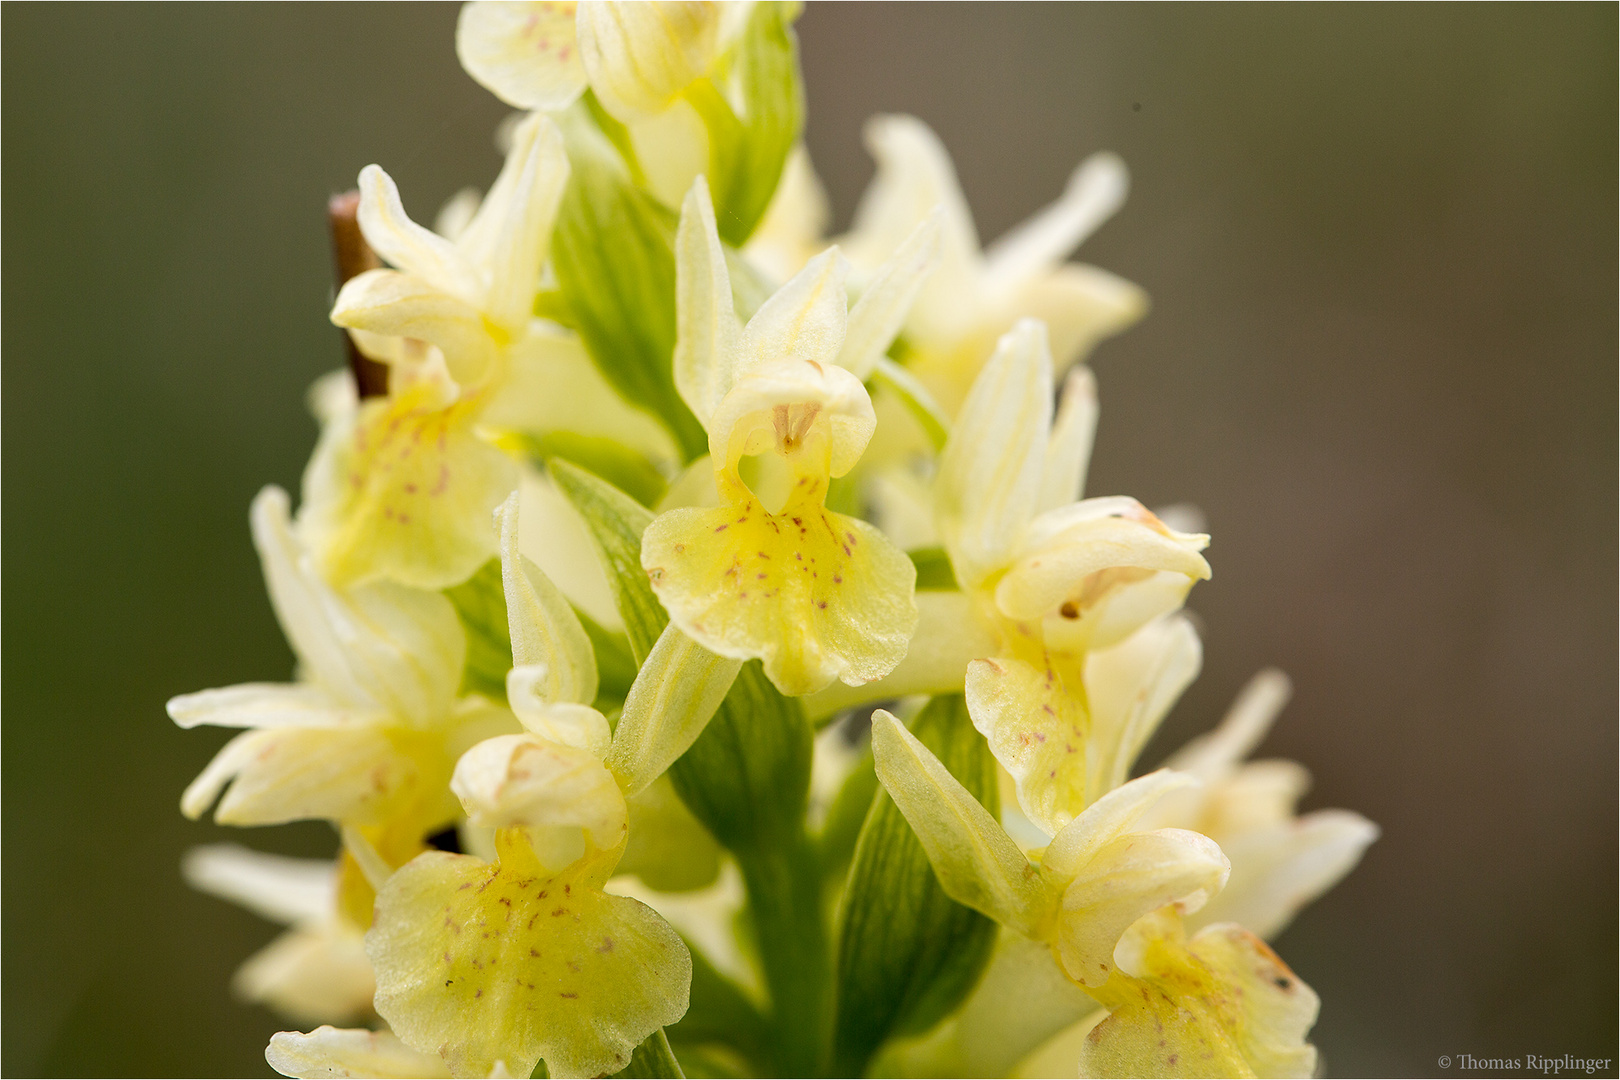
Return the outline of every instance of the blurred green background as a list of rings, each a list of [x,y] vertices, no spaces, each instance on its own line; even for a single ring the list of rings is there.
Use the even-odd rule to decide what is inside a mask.
[[[858,137],[867,114],[909,110],[933,124],[951,148],[987,239],[1047,202],[1083,154],[1110,147],[1133,167],[1132,199],[1082,255],[1147,287],[1156,307],[1145,323],[1096,354],[1104,408],[1091,492],[1197,503],[1209,514],[1216,577],[1192,596],[1206,632],[1206,669],[1149,753],[1150,761],[1208,725],[1258,666],[1287,668],[1298,694],[1262,753],[1299,758],[1318,778],[1307,805],[1360,809],[1385,829],[1358,872],[1282,936],[1280,952],[1325,1000],[1315,1037],[1331,1075],[1440,1075],[1439,1054],[1616,1056],[1616,8],[1612,6],[811,6],[800,24],[810,101],[809,143],[843,223],[872,170]],[[331,831],[315,824],[243,834],[181,819],[177,796],[227,734],[176,731],[161,706],[174,692],[286,675],[292,662],[270,615],[245,526],[248,500],[267,481],[294,488],[316,431],[302,404],[306,384],[339,363],[322,205],[373,160],[391,170],[419,218],[464,184],[487,185],[499,163],[489,134],[506,111],[455,66],[452,6],[6,6],[3,41],[4,516],[4,1071],[11,1075],[255,1075],[276,1019],[228,998],[229,973],[275,929],[179,883],[177,862],[188,845],[230,837],[288,853],[328,853]]]

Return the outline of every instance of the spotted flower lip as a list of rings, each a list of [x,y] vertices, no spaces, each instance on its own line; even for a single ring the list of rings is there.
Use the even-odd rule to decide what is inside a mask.
[[[845,265],[835,248],[822,254],[762,304],[745,326],[737,316],[706,185],[700,178],[687,197],[677,238],[678,337],[674,363],[678,390],[707,430],[720,507],[673,509],[654,520],[642,537],[641,562],[673,622],[692,639],[722,657],[762,659],[767,675],[784,694],[809,694],[838,679],[853,685],[880,679],[904,656],[917,620],[914,565],[873,526],[825,507],[829,483],[856,465],[876,422],[864,385],[841,361],[863,363],[886,348],[917,281],[928,272],[929,224],[898,251],[885,281],[850,309],[844,287]],[[757,454],[773,464],[782,480],[778,499],[769,503],[742,478],[741,460]]]

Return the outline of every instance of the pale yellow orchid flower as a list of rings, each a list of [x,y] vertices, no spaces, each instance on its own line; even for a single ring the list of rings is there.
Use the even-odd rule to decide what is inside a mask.
[[[1351,871],[1380,832],[1375,824],[1353,811],[1332,808],[1299,815],[1295,806],[1311,782],[1307,771],[1294,761],[1243,761],[1262,740],[1290,695],[1288,679],[1273,669],[1261,672],[1247,685],[1217,729],[1187,744],[1167,761],[1167,766],[1200,778],[1201,786],[1172,794],[1147,815],[1154,824],[1194,829],[1215,839],[1233,862],[1228,888],[1190,922],[1194,928],[1213,922],[1236,922],[1269,940],[1281,932],[1298,911],[1331,888]]]
[[[384,581],[344,590],[329,585],[291,529],[286,493],[269,486],[254,501],[250,521],[275,612],[299,662],[300,682],[288,684],[248,684],[179,696],[168,703],[169,714],[181,727],[208,725],[248,729],[227,744],[184,793],[181,806],[188,817],[197,818],[222,794],[214,818],[223,824],[258,825],[314,818],[360,827],[387,827],[412,842],[455,818],[457,809],[447,787],[453,764],[462,751],[482,737],[517,728],[511,713],[480,698],[458,698],[466,645],[456,613],[444,596]]]
[[[671,206],[676,205],[707,160],[710,137],[688,94],[713,86],[706,79],[718,74],[724,53],[746,25],[749,4],[684,0],[585,0],[579,4],[499,0],[475,0],[464,5],[457,26],[457,54],[468,74],[504,101],[518,108],[551,111],[567,107],[589,87],[604,109],[626,128],[652,192]]]
[[[1317,1052],[1305,1039],[1320,1009],[1318,996],[1257,936],[1232,923],[1209,925],[1188,939],[1175,910],[1167,909],[1138,921],[1119,944],[1120,967],[1103,986],[1090,991],[1110,1012],[1085,1037],[1078,1062],[1081,1077],[1129,1076],[1148,1077],[1212,1076],[1305,1078],[1315,1075]]]
[[[878,174],[860,202],[851,232],[840,241],[859,273],[872,271],[902,237],[939,206],[944,209],[941,264],[914,304],[904,328],[905,362],[949,414],[960,406],[997,338],[1023,317],[1047,322],[1060,375],[1101,340],[1132,325],[1147,309],[1146,297],[1138,287],[1094,267],[1064,263],[1065,257],[1123,204],[1128,181],[1124,164],[1113,154],[1094,154],[1075,171],[1060,199],[983,250],[948,154],[933,131],[914,117],[893,115],[874,117],[866,127],[866,142],[878,165]]]
[[[1087,653],[1117,644],[1148,623],[1179,608],[1193,584],[1211,573],[1201,553],[1209,537],[1173,531],[1133,498],[1081,498],[1096,420],[1095,390],[1089,372],[1081,368],[1067,378],[1054,415],[1051,356],[1043,323],[1025,319],[1004,335],[974,384],[950,432],[932,487],[933,514],[960,591],[919,592],[917,601],[929,609],[917,645],[889,677],[861,694],[828,690],[809,703],[817,716],[875,694],[950,693],[961,686],[961,672],[971,660],[995,656],[1005,673],[1024,689],[1029,712],[1049,704],[1044,694],[1067,694],[1065,709],[1083,709],[1083,667]]]
[[[762,305],[745,327],[738,317],[706,187],[700,178],[686,199],[676,243],[678,336],[674,359],[677,388],[709,434],[710,460],[721,505],[670,510],[653,521],[642,538],[642,562],[674,625],[709,651],[736,659],[760,658],[771,681],[786,694],[809,694],[838,679],[855,686],[883,677],[904,657],[917,619],[911,561],[872,525],[825,508],[828,485],[856,465],[876,423],[863,381],[886,349],[919,278],[927,272],[933,235],[927,223],[908,239],[891,263],[887,284],[874,286],[850,309],[843,286],[844,266],[835,248],[818,257]],[[743,459],[761,455],[761,477],[753,486],[743,479]]]
[[[1059,831],[1034,865],[983,807],[914,736],[882,709],[873,718],[873,747],[879,779],[922,843],[943,889],[951,898],[1032,939],[1046,942],[1070,979],[1090,988],[1106,983],[1115,967],[1114,950],[1122,934],[1139,918],[1170,903],[1183,911],[1195,911],[1224,885],[1230,865],[1216,844],[1200,834],[1178,829],[1136,831],[1135,822],[1165,793],[1196,780],[1165,770],[1136,779],[1101,798]]]
[[[517,485],[518,467],[493,442],[500,431],[538,433],[561,429],[589,436],[614,436],[656,460],[674,451],[655,421],[619,400],[573,335],[531,314],[551,228],[569,171],[561,136],[550,119],[534,115],[517,126],[504,169],[476,211],[448,239],[409,220],[392,179],[376,165],[362,171],[359,222],[366,239],[392,267],[368,271],[349,281],[339,293],[331,319],[351,331],[363,352],[390,365],[388,397],[330,409],[319,446],[306,472],[299,528],[332,580],[351,584],[385,577],[425,589],[458,584],[495,553],[487,515]]]

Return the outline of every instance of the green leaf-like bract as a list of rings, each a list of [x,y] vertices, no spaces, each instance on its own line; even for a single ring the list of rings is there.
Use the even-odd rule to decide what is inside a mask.
[[[684,1078],[684,1074],[677,1061],[662,1027],[635,1048],[629,1066],[612,1075],[616,1077],[637,1078]]]
[[[572,169],[551,240],[551,257],[564,303],[593,361],[622,397],[661,418],[689,461],[707,452],[707,435],[675,390],[672,363],[675,332],[674,214],[636,187],[622,158],[581,105],[560,115]]]
[[[749,913],[772,1003],[774,1065],[778,1075],[816,1075],[821,1070],[831,1009],[830,962],[821,902],[819,860],[805,823],[814,733],[798,700],[782,696],[767,679],[758,660],[745,665],[706,730],[669,771],[676,788],[689,809],[737,859],[749,895]],[[621,491],[565,461],[553,460],[549,472],[585,520],[602,559],[637,663],[644,661],[669,619],[640,564],[640,536],[654,515]]]
[[[925,1032],[958,1005],[974,987],[988,962],[997,932],[994,921],[948,898],[939,884],[922,846],[887,793],[880,793],[873,803],[859,837],[842,907],[838,946],[838,1003],[834,1040],[833,1075],[862,1076],[872,1056],[889,1037]],[[995,765],[986,743],[973,726],[961,695],[935,697],[914,721],[910,729],[993,815],[999,813]]]
[[[709,80],[701,80],[687,94],[706,124],[710,142],[709,180],[716,209],[717,226],[723,241],[740,247],[758,226],[775,192],[785,162],[802,129],[804,114],[803,89],[797,54],[797,43],[791,25],[799,5],[764,1],[753,6],[747,26],[731,58],[730,101]]]

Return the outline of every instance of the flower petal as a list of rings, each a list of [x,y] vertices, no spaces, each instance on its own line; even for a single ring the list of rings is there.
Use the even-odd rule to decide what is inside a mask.
[[[992,243],[985,251],[985,286],[991,290],[1009,291],[1059,264],[1080,244],[1123,205],[1130,182],[1124,160],[1109,152],[1092,154],[1072,173],[1062,197]]]
[[[560,744],[531,734],[497,736],[483,741],[462,755],[457,764],[450,785],[474,826],[499,829],[537,827],[576,827],[584,829],[593,844],[602,849],[612,849],[625,838],[627,811],[623,795],[599,758],[585,750]]]
[[[1025,320],[1004,336],[979,375],[955,422],[941,459],[935,490],[940,532],[960,582],[970,590],[1010,563],[1038,504],[1050,425],[1052,376],[1044,326]]]
[[[411,220],[405,212],[396,184],[379,165],[367,165],[359,175],[361,198],[357,220],[368,244],[386,262],[421,279],[443,291],[475,304],[482,299],[482,290],[477,274],[465,258],[450,241]]]
[[[172,698],[165,708],[178,726],[187,729],[203,725],[240,728],[299,727],[333,727],[385,719],[388,714],[376,709],[345,707],[320,688],[305,684],[241,684],[236,686],[205,690]]]
[[[604,757],[611,742],[611,729],[605,717],[595,709],[584,704],[550,701],[544,697],[541,688],[549,683],[547,665],[540,665],[514,667],[507,676],[507,692],[514,711],[525,730],[544,739],[585,751],[598,760]]]
[[[1149,624],[1118,645],[1087,654],[1084,679],[1091,715],[1089,772],[1089,799],[1095,799],[1124,783],[1135,760],[1174,703],[1199,672],[1202,659],[1201,642],[1187,617],[1178,615]]]
[[[914,300],[939,258],[942,211],[936,209],[916,227],[889,259],[875,271],[862,290],[859,300],[849,309],[845,336],[836,362],[863,381],[869,378],[879,359],[884,356],[903,324]]]
[[[272,1036],[265,1057],[270,1066],[284,1076],[307,1078],[348,1077],[363,1078],[439,1078],[452,1076],[439,1055],[412,1050],[390,1032],[322,1026],[309,1033],[280,1032]]]
[[[409,1046],[437,1049],[457,1076],[485,1075],[500,1060],[515,1075],[528,1075],[543,1057],[552,1076],[579,1077],[612,1074],[628,1064],[634,1047],[657,1028],[676,1022],[686,1011],[691,958],[678,934],[644,904],[600,892],[603,858],[588,858],[556,876],[512,855],[512,841],[505,841],[499,866],[470,857],[429,851],[397,872],[378,896],[376,919],[366,943],[377,972],[377,1009]]]
[[[1291,695],[1291,684],[1286,674],[1274,667],[1257,673],[1244,687],[1216,730],[1191,741],[1174,754],[1167,763],[1169,767],[1195,775],[1209,783],[1224,776],[1260,744]]]
[[[456,52],[462,66],[474,79],[508,104],[521,109],[561,109],[572,103],[586,87],[586,71],[576,43],[576,4],[564,2],[512,2],[508,0],[473,0],[463,6],[457,23]]]
[[[245,961],[232,978],[232,990],[239,998],[266,1006],[297,1023],[354,1022],[368,1017],[375,988],[370,963],[364,952],[363,933],[357,926],[332,920],[322,924],[298,927],[283,934]]]
[[[1035,511],[1041,513],[1077,502],[1082,498],[1098,419],[1098,407],[1095,378],[1087,367],[1071,371],[1063,385],[1045,456],[1040,494]]]
[[[977,659],[966,668],[965,692],[973,724],[987,738],[992,753],[1016,783],[1018,802],[1024,813],[1049,835],[1056,835],[1086,808],[1089,719],[1082,699],[1065,687],[1061,677],[1052,670],[1039,670],[1021,659]]]
[[[536,114],[519,125],[510,154],[479,215],[470,224],[462,248],[479,260],[489,278],[482,310],[512,338],[520,335],[532,317],[537,287],[552,228],[568,180],[569,164],[560,130],[548,117]]]
[[[816,498],[800,504],[790,500],[780,515],[767,514],[756,500],[714,508],[675,509],[655,519],[643,534],[641,558],[654,590],[681,631],[712,652],[739,659],[760,657],[770,680],[785,694],[801,695],[820,690],[837,678],[856,686],[888,675],[905,655],[918,617],[913,595],[915,566],[872,525],[825,509]]]
[[[1018,558],[996,586],[996,606],[1009,618],[1021,620],[1039,619],[1072,603],[1077,618],[1115,589],[1160,571],[1183,575],[1190,581],[1208,579],[1211,570],[1200,552],[1209,542],[1204,534],[1175,534],[1132,498],[1114,497],[1089,499],[1042,515],[1032,523]]]
[[[266,825],[305,819],[323,819],[360,825],[378,824],[433,787],[431,746],[409,730],[369,726],[348,728],[282,728],[246,732],[230,741],[182,795],[182,810],[189,818],[199,817],[228,784],[214,817],[219,824]]]
[[[717,4],[687,0],[604,2],[585,0],[579,6],[577,26],[580,50],[593,90],[610,113],[625,122],[662,110],[690,83],[704,74],[714,60],[721,12]]]
[[[707,182],[699,176],[685,198],[675,243],[677,282],[677,338],[673,358],[674,380],[683,399],[704,426],[736,380],[743,327],[735,312],[729,275],[718,233]]]
[[[810,260],[806,267],[762,304],[744,328],[741,353],[743,366],[736,375],[739,379],[749,370],[790,358],[826,366],[836,365],[846,335],[848,303],[844,286],[848,265],[836,248],[831,248]]]
[[[1080,1060],[1081,1076],[1219,1076],[1310,1077],[1318,1063],[1315,1049],[1303,1040],[1318,1015],[1319,999],[1258,937],[1232,924],[1207,927],[1185,943],[1178,934],[1155,934],[1160,919],[1145,920],[1131,935],[1148,939],[1133,949],[1141,955],[1139,977],[1117,976],[1105,987],[1093,992],[1111,1012],[1088,1036]]]
[[[482,313],[472,304],[415,275],[387,269],[373,269],[345,282],[331,313],[331,321],[338,326],[384,336],[415,339],[431,343],[442,351],[450,374],[460,384],[474,383],[485,375],[496,354],[496,344],[489,334]]]
[[[306,677],[346,706],[377,709],[422,726],[448,711],[461,679],[466,640],[452,605],[443,596],[384,582],[339,592],[326,583],[289,525],[287,494],[274,486],[263,489],[254,500],[250,518],[274,610]]]
[[[874,432],[877,420],[868,393],[858,379],[840,367],[791,358],[755,368],[736,382],[709,420],[711,458],[718,471],[735,470],[742,456],[775,451],[785,457],[807,458],[815,449],[824,448],[826,463],[804,464],[797,472],[823,472],[833,478],[847,474],[859,460]]]
[[[529,684],[541,701],[587,704],[596,698],[598,673],[592,645],[573,607],[542,570],[519,553],[519,494],[514,490],[499,507],[496,517],[500,535],[500,554],[513,663],[519,667],[543,666],[543,685]]]
[[[285,925],[322,919],[331,916],[335,895],[335,866],[331,859],[302,859],[255,851],[231,842],[198,846],[187,851],[181,863],[182,876],[191,887],[237,904],[267,919]]]
[[[1057,954],[1070,977],[1086,986],[1103,986],[1114,968],[1114,950],[1124,932],[1140,918],[1172,902],[1183,912],[1196,910],[1226,882],[1231,865],[1217,844],[1199,833],[1167,828],[1161,831],[1120,835],[1097,848],[1064,893],[1058,923]]]
[[[926,747],[885,710],[877,710],[872,719],[873,748],[878,776],[922,843],[943,889],[955,900],[1029,936],[1040,936],[1055,898],[1039,871],[1031,866],[995,820]]]
[[[1042,860],[1043,867],[1064,880],[1072,880],[1082,871],[1084,864],[1107,844],[1129,833],[1134,825],[1164,796],[1199,783],[1192,776],[1167,769],[1160,769],[1119,787],[1100,798],[1054,837]]]
[[[984,316],[990,326],[1006,325],[1018,318],[1036,318],[1048,325],[1055,370],[1061,373],[1086,356],[1097,343],[1126,329],[1142,318],[1150,306],[1147,294],[1139,286],[1100,269],[1082,264],[1069,264],[1027,283],[1003,305]]]
[[[1285,928],[1297,912],[1333,887],[1355,867],[1367,847],[1379,836],[1378,827],[1357,813],[1341,810],[1324,810],[1243,834],[1223,842],[1223,849],[1232,863],[1232,875],[1227,885],[1198,915],[1198,923],[1236,922],[1264,938],[1273,938]]]

